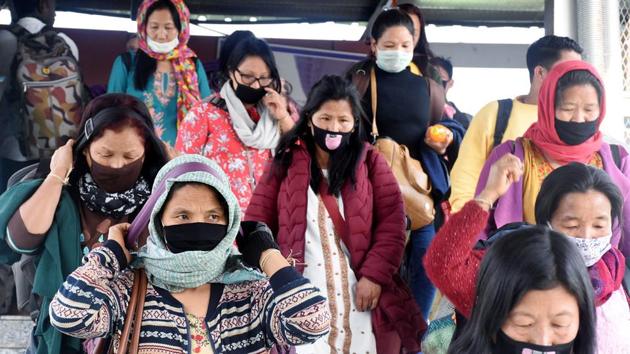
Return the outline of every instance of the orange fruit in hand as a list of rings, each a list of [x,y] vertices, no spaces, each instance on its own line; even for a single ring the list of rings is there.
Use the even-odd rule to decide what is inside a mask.
[[[448,141],[449,137],[449,129],[444,126],[440,124],[437,124],[430,127],[429,128],[429,139],[434,142],[439,143],[444,143]]]

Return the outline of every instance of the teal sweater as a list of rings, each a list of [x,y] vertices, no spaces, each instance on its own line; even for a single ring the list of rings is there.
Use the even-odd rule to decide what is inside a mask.
[[[178,90],[176,82],[170,83],[175,85],[174,90],[174,96],[169,100],[165,102],[161,100],[160,94],[154,90],[155,76],[150,76],[145,90],[141,90],[136,87],[134,82],[135,64],[135,53],[132,53],[131,58],[132,59],[128,70],[124,63],[122,56],[118,56],[114,62],[110,75],[107,91],[109,93],[126,93],[139,99],[145,103],[151,114],[157,132],[160,139],[174,147],[177,136],[177,99]],[[200,94],[202,99],[211,95],[207,77],[200,59],[196,59],[196,69],[198,80]],[[168,89],[169,82],[167,74],[163,74],[161,91],[165,93]]]
[[[52,354],[81,352],[81,340],[63,334],[51,326],[49,319],[49,305],[54,296],[69,274],[81,265],[82,253],[80,247],[81,224],[78,209],[69,192],[64,188],[52,224],[46,235],[46,239],[38,253],[37,266],[33,288],[33,292],[42,298],[42,304],[34,335],[39,339],[38,354],[47,353]],[[21,256],[7,245],[7,227],[10,219],[23,203],[31,197],[42,183],[40,179],[19,183],[0,195],[0,262],[4,264],[14,264]]]

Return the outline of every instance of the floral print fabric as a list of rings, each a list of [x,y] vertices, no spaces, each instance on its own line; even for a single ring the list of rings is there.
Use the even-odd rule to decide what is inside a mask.
[[[209,340],[208,331],[207,327],[203,318],[201,318],[189,313],[185,313],[189,324],[191,344],[190,348],[192,353],[209,354],[213,354],[212,345]]]
[[[266,164],[272,158],[271,149],[256,149],[248,147],[241,142],[232,126],[229,114],[224,110],[219,108],[208,102],[203,102],[193,107],[180,125],[176,145],[176,149],[182,152],[190,154],[199,154],[214,160],[229,175],[232,191],[236,196],[243,214],[248,206],[257,182],[261,178]]]

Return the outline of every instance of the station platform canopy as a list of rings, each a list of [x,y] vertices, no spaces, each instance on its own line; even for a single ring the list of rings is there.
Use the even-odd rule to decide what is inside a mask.
[[[193,23],[281,23],[322,22],[329,21],[366,23],[377,9],[381,8],[387,1],[375,0],[201,0],[185,0],[190,9]],[[537,26],[544,27],[544,10],[545,0],[418,0],[414,1],[399,1],[399,3],[412,2],[420,7],[428,24],[443,25],[487,26],[520,26],[524,27]],[[134,18],[133,13],[140,1],[136,0],[57,0],[57,10],[94,14]]]

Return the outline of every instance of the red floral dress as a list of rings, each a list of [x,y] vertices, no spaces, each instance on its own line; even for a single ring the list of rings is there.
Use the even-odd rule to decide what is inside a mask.
[[[184,120],[180,123],[176,145],[177,150],[186,153],[203,155],[215,161],[223,169],[230,179],[232,191],[236,196],[242,211],[244,213],[248,205],[257,182],[262,175],[266,164],[272,157],[271,150],[267,149],[262,150],[246,146],[239,138],[234,129],[228,112],[215,106],[208,102],[200,102],[190,110]],[[256,108],[251,108],[248,112],[253,121],[257,122],[260,118]]]
[[[192,314],[186,313],[186,316],[189,324],[191,344],[190,348],[192,353],[207,354],[212,354],[213,352],[212,346],[209,340],[209,334],[205,322],[204,318],[199,318]]]

